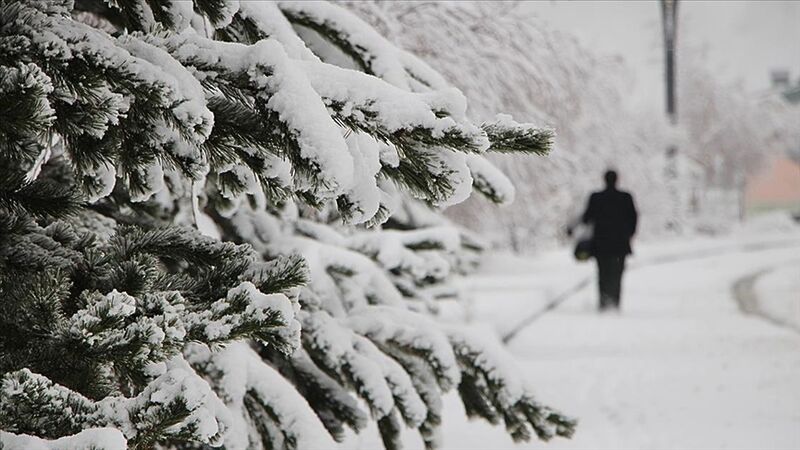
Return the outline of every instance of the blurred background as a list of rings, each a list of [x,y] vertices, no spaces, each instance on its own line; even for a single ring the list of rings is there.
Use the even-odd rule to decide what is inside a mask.
[[[666,113],[664,15],[659,1],[584,1],[556,0],[527,2],[357,2],[348,4],[390,39],[423,58],[466,93],[472,116],[486,120],[490,111],[506,111],[518,120],[550,125],[557,130],[556,150],[548,157],[535,159],[507,157],[495,159],[517,184],[517,198],[513,206],[486,214],[487,202],[477,197],[447,212],[456,221],[489,236],[495,246],[522,254],[564,243],[563,225],[584,208],[586,195],[602,186],[602,170],[612,166],[620,172],[622,187],[635,193],[641,216],[640,238],[691,233],[719,233],[752,215],[777,210],[800,214],[800,3],[792,1],[681,1],[675,15],[674,124]]]

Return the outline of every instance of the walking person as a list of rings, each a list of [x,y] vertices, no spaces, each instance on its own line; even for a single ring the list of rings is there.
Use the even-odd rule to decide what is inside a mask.
[[[591,194],[587,207],[581,218],[582,222],[592,226],[593,232],[590,247],[591,254],[595,257],[598,269],[599,310],[620,309],[621,287],[626,258],[632,251],[630,242],[636,230],[637,222],[637,214],[632,195],[617,189],[617,173],[609,169],[604,176],[606,186],[604,190]]]

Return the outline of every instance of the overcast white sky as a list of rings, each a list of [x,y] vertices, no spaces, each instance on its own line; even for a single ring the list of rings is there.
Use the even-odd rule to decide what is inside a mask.
[[[741,81],[747,89],[759,90],[769,88],[771,69],[784,68],[790,70],[792,80],[800,80],[800,0],[713,1],[681,0],[679,4],[678,39],[695,48],[705,48],[709,63],[724,80]],[[619,1],[541,0],[528,4],[533,11],[559,29],[571,31],[586,45],[603,53],[622,55],[635,72],[638,83],[635,89],[636,96],[641,102],[663,104],[663,78],[660,6],[657,0]]]

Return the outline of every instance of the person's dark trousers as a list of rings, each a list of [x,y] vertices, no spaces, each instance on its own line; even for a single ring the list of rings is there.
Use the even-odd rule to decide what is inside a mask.
[[[619,309],[620,305],[621,286],[622,276],[625,266],[625,255],[597,255],[596,258],[598,269],[599,305],[600,310],[605,310],[611,308]]]

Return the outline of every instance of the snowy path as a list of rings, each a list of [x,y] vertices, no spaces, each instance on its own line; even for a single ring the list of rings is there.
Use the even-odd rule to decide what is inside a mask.
[[[734,256],[741,253],[760,252],[778,248],[800,247],[800,240],[789,238],[739,243],[729,243],[714,247],[690,250],[680,249],[676,251],[663,253],[637,260],[627,264],[627,273],[649,266],[684,262],[718,256]],[[502,340],[506,344],[513,340],[524,330],[545,314],[551,311],[586,289],[595,282],[595,273],[585,274],[575,282],[557,295],[546,300],[539,309],[535,310],[518,322],[510,329],[502,333]],[[766,314],[758,305],[754,284],[757,279],[770,272],[777,270],[781,266],[773,266],[758,271],[736,281],[733,285],[735,299],[739,302],[740,308],[748,313],[761,315],[768,319],[784,324]],[[793,264],[791,269],[796,269]]]
[[[517,446],[500,431],[478,422],[468,422],[457,417],[460,409],[456,398],[449,398],[444,437],[445,448],[723,448],[800,448],[800,332],[742,312],[734,298],[733,287],[737,280],[776,266],[798,267],[799,247],[787,245],[755,250],[744,245],[739,251],[710,253],[705,257],[642,266],[626,273],[622,315],[599,315],[594,312],[595,300],[594,285],[588,286],[524,330],[509,346],[520,359],[520,365],[543,400],[577,416],[581,420],[575,439]],[[539,268],[563,268],[535,277],[538,262],[512,264],[518,272],[508,274],[507,267],[496,271],[503,274],[473,279],[475,313],[496,311],[488,317],[500,332],[507,331],[509,320],[520,318],[519,307],[532,311],[569,284],[563,273],[584,277],[591,266],[572,267],[565,261],[550,260]],[[517,311],[495,312],[504,309],[506,302]],[[699,251],[696,245],[688,245],[690,251]],[[547,282],[558,287],[547,290]]]

